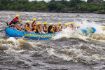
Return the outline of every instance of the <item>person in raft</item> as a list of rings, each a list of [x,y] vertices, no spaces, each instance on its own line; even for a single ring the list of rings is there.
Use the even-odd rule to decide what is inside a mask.
[[[48,27],[47,22],[42,23],[44,24],[43,27],[43,31],[44,33],[48,33]]]
[[[28,19],[24,26],[24,30],[28,32],[32,32],[30,25],[30,21]]]
[[[33,32],[37,32],[37,28],[35,27],[37,27],[36,22],[36,18],[33,18],[33,21],[31,25],[32,29]]]
[[[16,15],[12,20],[13,21],[11,21],[7,24],[10,25],[20,23],[19,16],[20,15]]]
[[[35,24],[36,26],[36,18],[33,18],[31,25],[32,28]]]
[[[21,26],[17,23],[20,23],[21,22],[19,18],[19,15],[16,15],[13,19],[12,21],[7,24],[8,26],[13,27],[19,30],[22,30]]]
[[[42,33],[42,26],[41,22],[37,22],[37,26],[36,29],[37,29],[36,33]]]

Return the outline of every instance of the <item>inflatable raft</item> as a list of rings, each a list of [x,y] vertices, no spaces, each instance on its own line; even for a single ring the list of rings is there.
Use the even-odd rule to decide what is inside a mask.
[[[48,40],[52,38],[55,34],[53,33],[45,33],[47,34],[41,33],[29,32],[23,31],[25,30],[21,31],[11,27],[7,27],[5,30],[6,34],[6,36],[11,37],[22,37],[31,39],[40,40]]]
[[[86,35],[84,36],[90,35],[96,32],[97,31],[96,28],[92,27],[87,27],[85,28],[79,29],[81,33],[81,34]]]

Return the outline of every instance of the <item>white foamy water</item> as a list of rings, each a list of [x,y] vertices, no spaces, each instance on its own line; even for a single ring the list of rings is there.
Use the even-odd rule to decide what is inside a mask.
[[[6,26],[5,21],[10,21],[16,13],[20,14],[22,19],[24,19],[24,22],[21,23],[24,23],[27,19],[29,20],[36,16],[37,20],[42,22],[46,21],[49,23],[53,23],[62,22],[60,23],[74,22],[80,26],[80,27],[81,28],[76,30],[72,30],[68,27],[69,28],[64,29],[60,32],[55,35],[52,40],[45,41],[35,40],[28,40],[23,38],[17,39],[12,37],[8,38],[5,38],[5,32],[3,31],[1,31],[0,36],[1,37],[0,42],[0,70],[10,70],[8,69],[15,70],[104,70],[105,64],[105,42],[105,33],[103,29],[100,27],[105,24],[104,23],[105,15],[97,14],[90,14],[86,13],[82,14],[74,13],[76,14],[70,13],[63,13],[65,14],[59,13],[48,13],[24,12],[9,12],[1,11],[0,14],[0,21],[1,26],[0,27],[1,29],[5,29]],[[81,34],[80,30],[81,29],[88,27],[92,27],[91,26],[95,28],[96,30],[96,31],[93,35],[85,36],[86,35]]]

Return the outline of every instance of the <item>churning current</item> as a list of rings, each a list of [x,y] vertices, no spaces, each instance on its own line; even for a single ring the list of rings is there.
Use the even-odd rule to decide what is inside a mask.
[[[99,29],[97,26],[103,26],[105,23],[105,15],[101,14],[85,13],[47,13],[29,12],[23,12],[5,11],[1,11],[0,14],[0,55],[0,70],[105,70],[105,32],[101,30],[97,31],[97,33],[91,36],[83,36],[78,34],[78,32],[70,31],[69,31],[66,29],[56,35],[50,40],[40,41],[42,40],[30,40],[22,38],[18,38],[8,37],[5,36],[5,27],[7,27],[5,22],[10,22],[15,15],[18,14],[21,16],[22,22],[24,24],[26,20],[30,20],[35,17],[36,19],[37,17],[37,21],[43,22],[46,21],[49,23],[55,23],[55,24],[59,22],[64,23],[70,22],[81,23],[81,22],[84,23],[91,24],[91,25],[95,24],[97,25],[96,28]]]

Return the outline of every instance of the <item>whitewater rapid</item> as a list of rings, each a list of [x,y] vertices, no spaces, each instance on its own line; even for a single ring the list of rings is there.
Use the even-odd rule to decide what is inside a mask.
[[[105,68],[105,34],[104,30],[103,30],[99,27],[105,24],[104,23],[105,15],[91,14],[83,14],[75,13],[77,14],[69,13],[63,13],[65,14],[59,13],[47,13],[21,12],[6,12],[2,11],[4,12],[0,12],[1,16],[0,17],[0,29],[4,29],[0,33],[0,70],[104,70]],[[39,40],[28,40],[23,38],[19,38],[7,37],[6,38],[4,30],[6,26],[6,25],[4,21],[8,21],[9,22],[17,13],[23,15],[20,17],[24,20],[23,24],[28,18],[28,20],[33,18],[34,17],[38,18],[38,22],[39,21],[43,22],[46,21],[50,23],[56,23],[60,21],[62,22],[60,23],[73,22],[74,22],[78,24],[83,28],[90,26],[94,26],[97,30],[93,35],[89,36],[82,35],[78,30],[71,30],[68,28],[62,30],[62,32],[58,33],[50,40],[43,41]],[[99,21],[103,20],[102,21],[102,22]],[[83,23],[85,24],[80,24]]]

